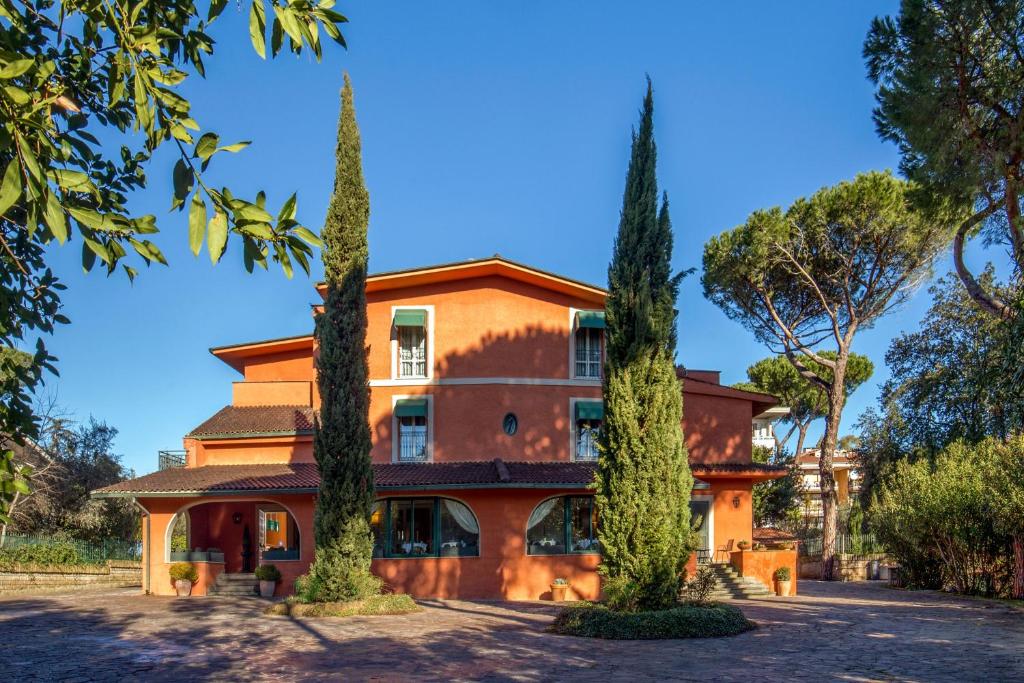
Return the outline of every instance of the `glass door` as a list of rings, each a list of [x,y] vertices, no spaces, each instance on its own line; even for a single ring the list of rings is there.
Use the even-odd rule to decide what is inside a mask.
[[[707,563],[711,557],[710,521],[711,509],[711,500],[691,500],[689,504],[691,513],[691,527],[695,532],[697,540],[697,555],[698,563]]]

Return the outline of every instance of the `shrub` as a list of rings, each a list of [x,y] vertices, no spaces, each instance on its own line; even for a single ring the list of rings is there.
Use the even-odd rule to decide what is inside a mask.
[[[175,581],[182,580],[186,580],[194,584],[198,581],[198,572],[196,568],[192,563],[185,562],[172,563],[169,569],[170,578]]]
[[[381,592],[383,581],[365,570],[361,565],[357,555],[354,560],[352,555],[335,552],[323,552],[318,549],[307,574],[296,580],[296,595],[303,602],[344,602],[365,599]]]
[[[991,439],[976,445],[955,443],[937,456],[933,463],[924,458],[915,462],[900,461],[884,474],[870,508],[869,522],[878,539],[899,564],[906,586],[914,588],[934,588],[949,587],[961,593],[999,594],[1008,584],[1010,538],[999,528],[993,515],[992,464],[1001,442]]]
[[[607,605],[613,610],[621,612],[633,612],[640,608],[641,588],[638,582],[631,580],[624,575],[607,579],[603,587]]]
[[[739,609],[731,605],[717,604],[709,606],[683,605],[669,609],[632,612],[620,612],[609,609],[606,604],[582,603],[565,609],[558,615],[548,630],[558,634],[610,639],[668,639],[718,637],[736,635],[755,628],[755,624],[747,619]]]
[[[264,614],[276,616],[305,617],[334,617],[396,615],[419,612],[423,609],[409,596],[404,594],[374,595],[362,600],[347,602],[326,602],[307,604],[296,598],[290,598],[267,608]]]
[[[80,565],[85,563],[74,543],[63,540],[55,540],[42,543],[30,543],[11,548],[0,549],[0,565],[23,564],[46,565]]]
[[[791,581],[791,568],[787,566],[783,566],[776,569],[773,575],[773,579],[780,581]]]
[[[262,581],[270,581],[277,582],[281,580],[282,576],[280,572],[276,566],[272,564],[264,564],[256,568],[255,573],[256,579]]]
[[[709,603],[711,594],[714,590],[716,586],[716,578],[713,570],[708,564],[699,566],[693,578],[685,583],[685,595],[688,602],[699,605],[705,605]]]
[[[553,585],[562,586],[567,586],[569,585],[568,581],[564,578],[555,578],[553,581]]]

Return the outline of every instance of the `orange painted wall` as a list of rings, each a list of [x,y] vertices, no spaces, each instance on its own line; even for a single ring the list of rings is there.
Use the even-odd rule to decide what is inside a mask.
[[[253,357],[246,360],[244,375],[246,381],[264,382],[269,381],[302,381],[315,382],[315,372],[312,362],[312,355],[307,350],[297,350],[288,352],[272,353]]]
[[[244,527],[248,523],[254,551],[258,543],[258,529],[257,502],[232,499],[180,498],[150,498],[138,500],[150,513],[151,540],[143,552],[143,564],[148,562],[150,570],[151,592],[157,595],[173,595],[175,591],[168,573],[170,563],[167,554],[168,528],[177,512],[192,505],[193,531],[190,547],[218,547],[225,552],[224,571],[237,572],[241,567],[241,540]],[[287,595],[293,592],[294,580],[304,572],[313,558],[313,496],[269,496],[262,502],[281,505],[292,512],[299,527],[300,539],[300,559],[293,561],[277,560],[273,562],[282,573],[283,579],[277,586],[276,595]],[[202,568],[201,581],[193,587],[193,595],[205,595],[207,586],[215,577],[220,565],[203,566],[204,562],[196,565]],[[236,511],[244,516],[240,524],[235,525],[231,518]]]
[[[304,406],[312,406],[312,381],[281,381],[246,381],[233,383],[232,405],[237,406],[299,405]]]
[[[288,437],[212,440],[186,440],[186,449],[190,449],[189,466],[241,464],[270,464],[294,462],[314,462],[312,451],[312,437],[307,435]]]
[[[392,306],[431,305],[435,307],[434,346],[433,352],[435,376],[456,377],[569,377],[569,307],[589,309],[601,308],[590,302],[503,277],[491,276],[368,294],[368,327],[367,342],[370,347],[370,378],[391,379],[390,347],[392,335]]]
[[[752,456],[752,440],[751,436],[752,406],[750,401],[732,398],[684,392],[684,432],[691,461],[710,463],[750,463]]]
[[[752,485],[749,480],[737,479],[708,479],[711,489],[694,492],[694,496],[713,496],[712,529],[714,541],[712,551],[724,547],[729,540],[733,540],[733,548],[741,540],[751,541],[753,520],[752,505]],[[735,507],[733,500],[739,498],[739,507]],[[721,561],[728,559],[722,556],[712,558]]]
[[[797,578],[798,570],[796,550],[766,550],[762,551],[747,550],[733,552],[730,561],[742,576],[755,578],[774,592],[774,571],[781,567],[789,567],[791,571],[791,595],[797,595]]]
[[[511,489],[498,492],[492,490],[436,492],[429,493],[458,499],[469,505],[476,515],[481,529],[480,557],[471,558],[426,558],[374,559],[373,572],[380,576],[397,592],[408,593],[416,597],[528,600],[550,599],[550,583],[556,578],[566,578],[571,585],[570,598],[596,599],[600,592],[600,582],[596,570],[601,558],[594,554],[578,554],[547,556],[526,556],[526,526],[529,516],[538,503],[554,495],[579,492],[536,489]],[[409,492],[413,496],[429,495],[423,492]]]

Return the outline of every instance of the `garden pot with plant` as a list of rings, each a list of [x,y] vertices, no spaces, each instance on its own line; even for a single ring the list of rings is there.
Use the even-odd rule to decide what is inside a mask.
[[[791,569],[788,567],[780,567],[772,574],[776,584],[776,594],[779,596],[789,596],[791,591]]]
[[[750,549],[750,544],[747,540],[742,540],[737,543],[737,548],[740,550],[746,550]]]
[[[169,575],[175,586],[178,597],[185,597],[190,596],[193,585],[198,581],[198,572],[194,565],[188,562],[178,562],[171,565],[169,569]]]
[[[569,587],[569,584],[567,580],[563,578],[556,578],[551,585],[552,600],[556,602],[563,602],[566,596],[566,592]]]
[[[276,585],[282,578],[280,571],[272,564],[259,565],[255,571],[255,576],[259,582],[260,597],[269,598],[273,597],[275,591]]]

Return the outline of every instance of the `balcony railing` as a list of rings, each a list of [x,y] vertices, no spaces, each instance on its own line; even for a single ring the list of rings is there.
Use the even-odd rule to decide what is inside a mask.
[[[427,447],[427,436],[425,430],[401,430],[400,435],[399,462],[426,462],[428,458]]]
[[[162,471],[168,469],[185,467],[186,461],[186,451],[182,450],[160,450],[158,453],[158,469]]]

